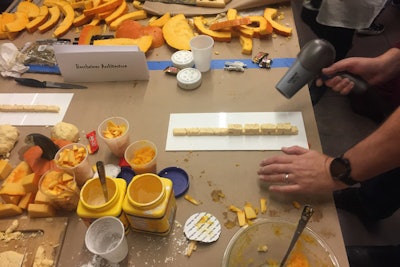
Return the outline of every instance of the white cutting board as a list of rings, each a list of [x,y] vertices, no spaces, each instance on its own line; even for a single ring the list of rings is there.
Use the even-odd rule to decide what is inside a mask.
[[[296,145],[308,148],[308,144],[303,119],[301,112],[246,112],[242,113],[192,113],[170,114],[169,126],[167,136],[166,151],[175,151],[236,150],[279,150],[284,146],[291,146]],[[173,128],[208,127],[227,127],[228,124],[233,123],[245,124],[250,123],[271,123],[275,124],[280,123],[289,123],[298,127],[298,135],[282,135],[268,136],[264,135],[252,136],[245,135],[239,136],[173,136]]]
[[[45,105],[56,105],[60,107],[60,111],[57,113],[51,113],[39,112],[35,113],[31,112],[0,112],[0,124],[10,124],[16,126],[52,126],[62,121],[68,108],[73,96],[73,93],[13,93],[9,94],[3,92],[0,96],[0,104]]]

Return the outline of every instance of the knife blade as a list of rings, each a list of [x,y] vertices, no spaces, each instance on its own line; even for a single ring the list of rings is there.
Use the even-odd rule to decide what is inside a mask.
[[[220,8],[224,8],[227,3],[231,1],[232,0],[148,0],[146,1],[154,2],[158,2],[174,4],[179,4],[196,6],[203,7],[209,7]]]
[[[50,88],[69,89],[85,89],[88,87],[84,86],[75,84],[63,83],[47,81],[40,81],[35,79],[29,78],[15,78],[15,81],[22,85],[31,87],[42,88]]]

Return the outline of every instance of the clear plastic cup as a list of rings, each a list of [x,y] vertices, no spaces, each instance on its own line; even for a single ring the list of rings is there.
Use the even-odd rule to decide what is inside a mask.
[[[59,150],[55,156],[55,161],[58,168],[62,169],[71,174],[74,174],[77,185],[80,187],[89,179],[93,177],[94,173],[92,166],[88,158],[89,153],[87,148],[85,145],[78,143],[72,143],[63,147]],[[73,150],[75,154],[73,155],[79,155],[77,161],[73,163],[65,157],[66,153],[71,153]],[[79,152],[75,152],[75,151],[79,150]]]
[[[146,140],[140,140],[135,142],[128,146],[128,147],[125,151],[125,159],[129,164],[136,174],[151,173],[157,173],[157,149],[154,143],[150,141]]]
[[[112,216],[106,216],[97,219],[91,224],[87,230],[85,237],[85,244],[89,251],[107,260],[112,263],[117,263],[122,261],[128,254],[128,247],[127,240],[125,236],[125,231],[123,223],[117,218]]]
[[[120,157],[124,156],[125,149],[128,147],[129,143],[129,123],[125,118],[119,117],[111,117],[106,119],[99,125],[98,129],[98,133],[101,138],[106,144],[110,150],[115,156]],[[107,130],[109,122],[119,126],[121,125],[125,125],[126,127],[125,131],[120,135],[119,136],[110,138],[105,136],[104,133]]]
[[[193,37],[190,41],[190,45],[194,60],[195,64],[195,68],[199,70],[201,72],[206,72],[210,70],[211,66],[212,53],[212,49],[214,44],[214,42],[213,38],[207,35],[200,35]]]
[[[39,181],[39,188],[40,192],[47,196],[53,206],[60,210],[72,211],[76,209],[77,207],[80,195],[80,191],[75,180],[74,175],[67,172],[58,168],[55,168],[50,170],[43,174]]]

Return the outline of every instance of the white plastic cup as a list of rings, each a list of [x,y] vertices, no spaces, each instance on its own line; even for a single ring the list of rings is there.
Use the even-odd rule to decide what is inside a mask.
[[[98,130],[99,135],[104,142],[105,142],[109,149],[114,155],[118,157],[122,157],[124,154],[125,149],[126,149],[129,144],[129,123],[125,118],[119,117],[111,117],[106,119],[99,125]],[[110,121],[118,125],[123,124],[125,124],[126,128],[126,130],[122,135],[115,138],[108,138],[104,137],[103,132],[103,131],[107,129],[107,123]]]
[[[129,145],[125,152],[125,159],[131,167],[135,173],[136,175],[146,173],[157,173],[157,149],[156,145],[152,142],[147,140],[139,140]],[[150,149],[154,152],[154,156],[151,160],[146,163],[140,164],[135,164],[134,161],[136,152],[137,153],[143,149]]]
[[[60,149],[59,150],[56,154],[55,157],[57,167],[75,176],[76,183],[77,183],[79,187],[83,186],[87,180],[93,177],[94,173],[92,166],[89,160],[89,153],[87,148],[85,145],[78,143],[72,143],[67,145],[66,145]],[[73,150],[75,146],[79,149],[84,149],[85,153],[85,158],[78,164],[74,166],[64,166],[66,165],[60,163],[59,161],[60,157],[64,150],[68,149],[69,150]]]
[[[212,50],[214,43],[214,42],[213,38],[207,35],[198,35],[191,39],[190,42],[191,51],[192,51],[195,64],[195,68],[196,68],[201,72],[206,72],[210,70],[211,66]]]
[[[106,216],[97,219],[91,224],[87,230],[85,237],[85,243],[88,250],[93,253],[107,260],[112,263],[118,263],[122,261],[128,254],[128,247],[127,240],[125,236],[125,231],[123,223],[119,219],[115,217],[110,216]]]

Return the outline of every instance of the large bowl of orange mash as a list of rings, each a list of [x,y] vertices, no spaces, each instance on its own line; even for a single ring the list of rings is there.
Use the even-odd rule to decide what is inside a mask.
[[[296,228],[296,223],[275,219],[259,219],[249,226],[241,228],[231,239],[224,253],[222,267],[248,267],[252,266],[257,267],[279,267],[282,260],[289,246],[291,240]],[[307,226],[302,233],[286,262],[285,267],[317,267],[321,266],[326,267],[338,267],[339,264],[335,255],[323,239]]]

